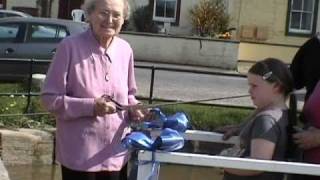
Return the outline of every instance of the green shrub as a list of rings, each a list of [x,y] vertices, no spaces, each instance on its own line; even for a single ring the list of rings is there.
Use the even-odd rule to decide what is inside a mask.
[[[131,21],[133,21],[135,27],[138,32],[157,32],[157,29],[156,24],[153,20],[153,4],[151,0],[149,0],[149,1],[148,5],[140,7],[139,7],[134,11],[132,16]]]
[[[203,36],[211,36],[213,37],[218,34],[226,32],[228,28],[230,20],[230,16],[226,13],[226,8],[223,2],[223,0],[201,0],[200,2],[191,9],[189,10],[190,14],[191,22],[195,31],[196,31],[198,35]]]
[[[168,106],[164,108],[162,108],[164,113],[168,115],[171,115],[177,112],[184,112],[189,115],[193,130],[194,129],[208,131],[212,131],[216,128],[222,126],[232,124],[237,124],[245,120],[248,115],[253,111],[251,110],[246,110],[237,108],[223,107],[219,107],[204,105],[191,105],[186,104],[182,105]]]
[[[189,115],[190,119],[193,129],[209,131],[213,130],[217,127],[222,126],[228,124],[237,124],[243,121],[250,114],[252,110],[246,110],[235,108],[218,107],[214,106],[205,105],[185,104],[168,106],[161,108],[166,115],[171,115],[179,111],[183,111]],[[0,127],[19,128],[40,128],[55,127],[55,120],[53,116],[48,114],[44,115],[21,115],[17,116],[12,114],[21,114],[25,113],[27,104],[27,97],[23,96],[14,96],[10,95],[12,96],[1,97],[0,106]],[[28,92],[24,89],[26,89],[25,84],[7,84],[1,83],[0,92]],[[28,113],[37,113],[46,112],[44,108],[41,106],[39,97],[32,97],[29,106]],[[1,116],[5,114],[11,114],[10,116]]]

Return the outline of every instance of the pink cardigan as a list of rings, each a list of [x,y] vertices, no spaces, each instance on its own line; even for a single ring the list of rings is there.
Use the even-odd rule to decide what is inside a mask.
[[[128,123],[128,113],[124,112],[120,112],[102,117],[93,116],[94,98],[100,97],[105,94],[114,96],[115,100],[123,104],[137,104],[138,102],[134,96],[137,90],[134,72],[134,65],[132,49],[128,43],[118,37],[115,37],[106,52],[110,58],[110,61],[104,52],[107,50],[100,46],[94,37],[90,28],[88,31],[77,35],[65,38],[58,46],[57,51],[48,71],[41,95],[42,102],[46,108],[56,116],[57,131],[56,132],[56,155],[58,161],[63,165],[73,170],[88,171],[92,172],[105,170],[112,171],[119,171],[127,161],[127,150],[120,144],[121,140],[130,130]],[[108,82],[104,77],[108,73]]]

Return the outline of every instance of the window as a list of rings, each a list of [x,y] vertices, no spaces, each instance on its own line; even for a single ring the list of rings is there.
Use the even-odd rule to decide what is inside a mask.
[[[6,0],[0,0],[0,9],[6,9]]]
[[[19,24],[0,24],[0,42],[14,42],[16,39],[18,35],[19,28]]]
[[[60,26],[48,25],[32,24],[31,27],[30,31],[29,40],[28,42],[58,42],[68,35],[67,30],[63,27]]]
[[[318,8],[317,10],[318,4],[318,0],[289,0],[288,9],[288,16],[287,33],[290,34],[310,35],[314,33],[316,25],[317,14]]]
[[[169,22],[178,24],[179,19],[180,7],[180,0],[155,0],[154,3],[153,20],[163,22]]]

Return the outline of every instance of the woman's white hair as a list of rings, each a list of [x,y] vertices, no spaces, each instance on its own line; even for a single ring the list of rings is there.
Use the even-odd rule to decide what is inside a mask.
[[[96,8],[97,3],[102,0],[85,0],[85,1],[82,7],[85,13],[85,16],[88,17],[89,17],[89,16]],[[128,0],[122,0],[124,4],[124,8],[123,13],[125,21],[126,20],[128,20],[130,16],[130,6]]]

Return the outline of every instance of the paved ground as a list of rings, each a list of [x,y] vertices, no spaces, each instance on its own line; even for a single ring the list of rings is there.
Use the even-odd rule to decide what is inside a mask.
[[[160,70],[156,70],[155,75],[154,88],[153,97],[163,99],[187,101],[198,99],[206,99],[226,97],[249,94],[247,93],[248,87],[246,77],[244,77],[213,75],[192,73],[188,72],[176,72]],[[165,64],[142,62],[136,62],[136,65],[150,66],[170,68],[175,68],[185,70],[194,70],[208,73],[213,72],[224,73],[228,75],[245,75],[247,71],[251,66],[251,63],[240,63],[237,70],[224,70],[216,68],[200,67]],[[144,69],[136,68],[136,73],[137,83],[139,88],[138,95],[146,97],[149,97],[150,89],[151,69]],[[253,107],[249,97],[243,98],[210,102],[208,103],[244,106]],[[301,109],[302,105],[302,101],[300,101],[299,106]],[[299,99],[303,101],[303,94]]]

